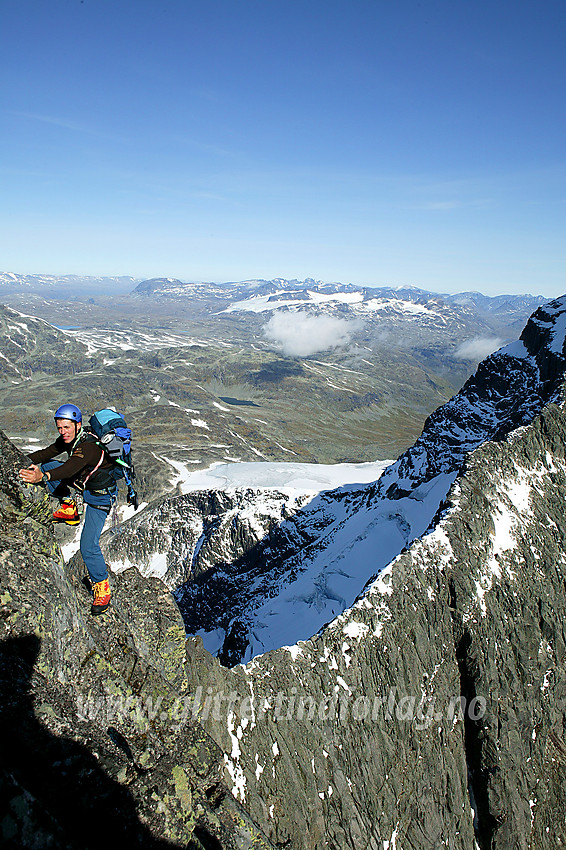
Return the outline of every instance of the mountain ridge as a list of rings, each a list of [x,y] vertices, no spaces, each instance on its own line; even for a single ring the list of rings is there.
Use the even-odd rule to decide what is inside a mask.
[[[529,423],[547,404],[558,401],[563,379],[566,314],[566,296],[541,307],[528,322],[520,340],[488,357],[455,397],[428,417],[421,436],[411,448],[385,470],[376,484],[357,489],[350,487],[325,492],[303,506],[295,506],[286,495],[274,493],[204,494],[186,494],[153,506],[116,539],[108,542],[108,555],[118,568],[121,558],[150,575],[153,564],[159,563],[160,575],[171,582],[190,633],[201,634],[208,649],[230,665],[249,660],[257,654],[309,637],[351,604],[374,575],[429,527],[469,453],[488,440],[501,440],[517,428]],[[222,606],[227,593],[230,599],[229,611]],[[168,516],[176,529],[172,535]],[[374,544],[381,554],[372,555]]]

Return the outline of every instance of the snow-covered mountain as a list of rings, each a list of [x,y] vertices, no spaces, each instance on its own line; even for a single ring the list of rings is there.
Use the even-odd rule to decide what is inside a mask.
[[[362,486],[350,485],[299,499],[274,491],[235,490],[192,493],[169,499],[146,510],[107,546],[115,567],[134,564],[145,574],[159,574],[175,590],[189,633],[201,635],[210,651],[230,666],[263,652],[308,638],[344,611],[397,555],[428,530],[470,453],[489,440],[500,440],[531,421],[548,403],[560,401],[565,366],[566,296],[539,308],[528,322],[519,340],[488,357],[455,397],[429,417],[419,440],[372,484]]]
[[[222,284],[202,282],[187,283],[172,278],[154,278],[138,284],[132,294],[160,299],[209,299],[219,312],[269,314],[279,310],[330,312],[345,316],[366,319],[398,319],[446,325],[473,315],[478,317],[494,330],[519,321],[522,325],[526,316],[546,300],[541,296],[513,295],[489,297],[476,292],[468,292],[451,295],[428,292],[412,286],[372,288],[334,282],[330,283],[308,278],[303,281],[282,279],[241,281]]]
[[[300,293],[308,291],[340,294],[349,292],[354,293],[360,291],[360,287],[351,284],[333,283],[327,283],[308,278],[303,281],[277,278],[271,280],[259,279],[252,279],[243,281],[222,283],[212,282],[184,282],[175,278],[153,278],[139,283],[133,291],[132,295],[153,296],[161,298],[192,298],[196,294],[212,294],[233,300],[248,297],[275,295],[281,292],[291,292]]]
[[[564,623],[566,619],[565,406],[550,404],[530,423],[511,432],[507,439],[485,443],[470,455],[447,497],[446,508],[432,529],[387,566],[354,604],[312,639],[259,656],[230,670],[212,662],[198,638],[187,640],[194,712],[224,750],[225,776],[235,798],[247,807],[276,845],[312,850],[355,848],[425,850],[447,847],[457,850],[555,850],[566,843]]]

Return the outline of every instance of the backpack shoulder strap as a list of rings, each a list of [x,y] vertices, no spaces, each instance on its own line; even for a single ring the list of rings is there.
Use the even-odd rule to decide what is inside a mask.
[[[102,448],[100,458],[98,462],[95,467],[91,470],[82,483],[85,488],[88,481],[89,481],[93,474],[97,472],[103,462],[105,455],[104,451]]]

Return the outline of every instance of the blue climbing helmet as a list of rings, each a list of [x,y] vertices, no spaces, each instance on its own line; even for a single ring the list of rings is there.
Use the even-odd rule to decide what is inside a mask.
[[[74,404],[67,403],[60,406],[56,411],[54,415],[55,422],[59,419],[67,419],[78,423],[82,423],[82,414],[80,409]]]

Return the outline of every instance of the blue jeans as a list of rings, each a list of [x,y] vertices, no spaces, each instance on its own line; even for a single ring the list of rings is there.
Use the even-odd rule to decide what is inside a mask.
[[[90,493],[87,489],[83,493],[83,500],[86,506],[84,523],[80,540],[80,551],[92,582],[94,583],[102,581],[108,578],[108,570],[100,546],[99,540],[107,517],[116,498],[117,487],[113,487],[108,493],[98,494]],[[59,481],[48,481],[46,486],[49,494],[60,498],[70,497],[71,493],[68,479]],[[63,464],[59,461],[52,460],[40,465],[43,472],[57,468]]]

